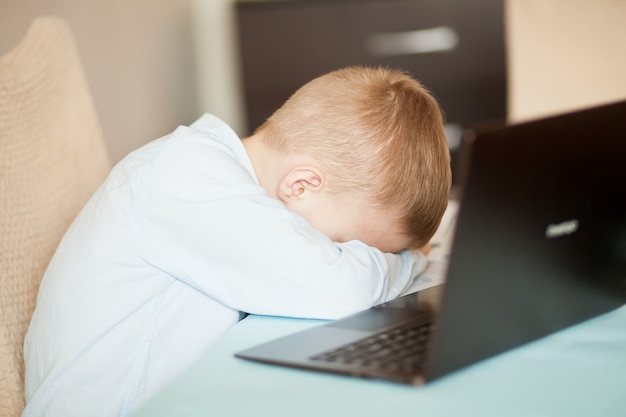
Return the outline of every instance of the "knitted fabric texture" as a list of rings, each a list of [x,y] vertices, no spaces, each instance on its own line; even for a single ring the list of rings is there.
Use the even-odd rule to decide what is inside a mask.
[[[111,169],[95,109],[70,28],[61,18],[41,17],[33,22],[24,39],[12,50],[0,58],[0,416],[19,416],[24,406],[24,380],[23,341],[35,306],[39,283],[50,259],[63,234],[79,211]]]

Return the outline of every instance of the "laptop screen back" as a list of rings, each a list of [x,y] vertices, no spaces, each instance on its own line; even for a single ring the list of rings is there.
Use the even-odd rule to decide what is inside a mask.
[[[466,166],[460,212],[455,233],[438,331],[433,350],[434,357],[426,379],[436,378],[466,365],[518,346],[622,305],[626,298],[626,101],[587,110],[506,127],[490,128],[468,132],[465,138]]]

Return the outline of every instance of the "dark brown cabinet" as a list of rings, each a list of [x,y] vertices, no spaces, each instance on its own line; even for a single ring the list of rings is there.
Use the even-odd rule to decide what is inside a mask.
[[[253,130],[289,97],[300,86],[318,75],[349,65],[381,65],[405,70],[424,83],[438,99],[446,115],[450,143],[454,157],[460,131],[477,122],[492,119],[504,119],[506,112],[506,81],[502,0],[241,0],[235,3],[242,69],[246,119],[249,130]]]

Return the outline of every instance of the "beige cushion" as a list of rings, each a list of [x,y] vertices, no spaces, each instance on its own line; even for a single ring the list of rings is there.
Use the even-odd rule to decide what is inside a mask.
[[[41,277],[60,239],[72,220],[109,171],[110,165],[95,109],[69,27],[64,21],[58,18],[39,18],[34,21],[25,38],[12,50],[0,58],[0,370],[0,416],[16,416],[20,414],[24,404],[23,340],[35,305],[37,292]]]

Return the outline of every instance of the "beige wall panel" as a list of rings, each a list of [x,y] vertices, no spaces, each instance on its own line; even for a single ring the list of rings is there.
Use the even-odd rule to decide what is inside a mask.
[[[509,79],[508,113],[510,121],[518,121],[567,111],[626,98],[626,0],[506,0],[506,14]]]

